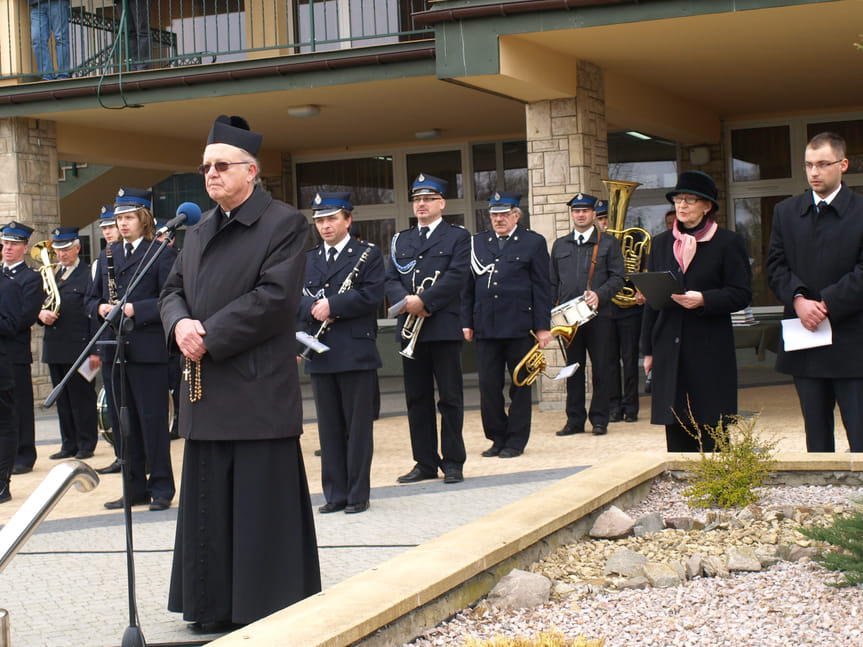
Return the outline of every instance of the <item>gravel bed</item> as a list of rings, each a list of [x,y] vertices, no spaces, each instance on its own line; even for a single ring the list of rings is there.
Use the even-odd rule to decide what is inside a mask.
[[[839,589],[827,585],[840,579],[838,574],[825,570],[807,558],[797,562],[781,562],[764,571],[711,578],[698,577],[675,587],[616,590],[601,588],[587,595],[555,596],[545,605],[516,612],[504,612],[488,607],[484,602],[463,611],[414,641],[406,647],[459,647],[470,637],[481,640],[497,636],[528,637],[555,628],[569,637],[604,638],[606,647],[639,646],[730,646],[787,647],[791,645],[850,645],[863,647],[863,594],[861,587]],[[849,497],[859,498],[863,493],[857,486],[774,486],[762,489],[758,505],[765,507],[778,505],[850,507]],[[684,485],[668,476],[655,480],[648,497],[625,512],[634,518],[658,510],[664,517],[685,516],[704,518],[709,511],[689,508],[682,495]],[[597,549],[597,564],[606,557]]]

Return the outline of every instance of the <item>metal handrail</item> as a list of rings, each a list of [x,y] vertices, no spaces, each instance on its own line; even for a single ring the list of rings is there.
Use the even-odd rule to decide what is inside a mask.
[[[99,482],[99,477],[91,467],[82,461],[68,460],[56,465],[0,531],[0,572],[2,572],[21,547],[34,532],[67,491],[74,485],[82,492],[91,491]]]

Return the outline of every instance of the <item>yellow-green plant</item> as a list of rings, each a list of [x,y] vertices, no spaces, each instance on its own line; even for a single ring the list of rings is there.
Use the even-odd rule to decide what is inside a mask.
[[[745,418],[738,416],[729,416],[714,427],[703,425],[704,432],[715,442],[715,449],[709,453],[704,450],[697,424],[690,414],[690,423],[682,425],[700,441],[699,459],[691,461],[691,467],[688,471],[689,485],[683,493],[690,505],[700,507],[741,507],[759,500],[756,490],[768,475],[774,464],[772,456],[778,441],[759,437],[755,429],[759,417]]]
[[[576,638],[569,638],[556,629],[545,632],[541,632],[531,639],[522,636],[512,637],[496,636],[490,639],[480,641],[473,638],[468,638],[465,647],[604,647],[605,639],[588,639],[581,635]]]

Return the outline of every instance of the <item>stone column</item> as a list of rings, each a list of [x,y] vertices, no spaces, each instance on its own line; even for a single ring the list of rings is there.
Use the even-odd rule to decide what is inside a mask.
[[[598,196],[604,194],[601,179],[607,175],[608,157],[603,74],[599,67],[587,61],[577,61],[577,91],[575,97],[537,102],[526,106],[526,123],[530,188],[531,227],[546,237],[550,248],[555,239],[571,231],[569,212],[566,202],[577,192],[586,192]],[[546,410],[562,409],[565,402],[565,384],[563,380],[555,381],[543,376],[540,381],[540,407]],[[547,352],[550,366],[548,372],[553,375],[565,364],[560,351]],[[587,366],[587,384],[590,391],[590,367]]]
[[[58,181],[58,167],[56,145],[56,123],[51,121],[21,118],[0,118],[0,225],[13,220],[26,224],[34,229],[31,239],[31,244],[47,239],[51,230],[60,225]],[[42,326],[34,325],[32,331],[34,402],[37,415],[45,414],[40,404],[52,389],[47,366],[41,363],[42,341]],[[28,258],[27,262],[32,268],[36,263]]]

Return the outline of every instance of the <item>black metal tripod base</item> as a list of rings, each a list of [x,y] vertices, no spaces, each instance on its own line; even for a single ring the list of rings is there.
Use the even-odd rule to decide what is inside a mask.
[[[126,628],[122,640],[121,647],[146,647],[146,643],[140,627],[136,626],[130,626]]]

